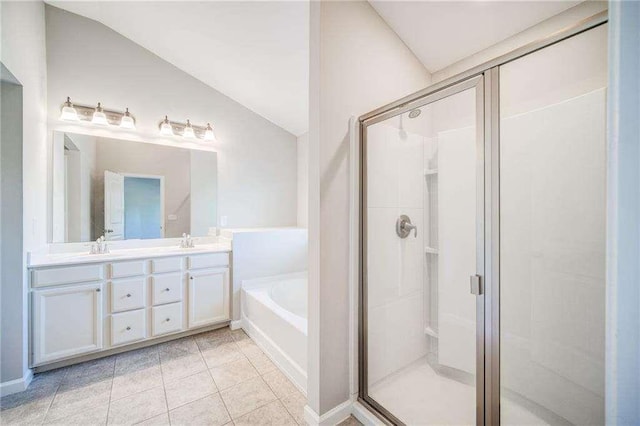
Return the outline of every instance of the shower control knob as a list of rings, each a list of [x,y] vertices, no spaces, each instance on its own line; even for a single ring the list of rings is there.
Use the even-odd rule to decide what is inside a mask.
[[[406,215],[401,215],[396,222],[396,232],[399,237],[403,239],[408,237],[412,230],[414,233],[414,237],[418,238],[417,237],[417,227],[411,223],[411,219]]]

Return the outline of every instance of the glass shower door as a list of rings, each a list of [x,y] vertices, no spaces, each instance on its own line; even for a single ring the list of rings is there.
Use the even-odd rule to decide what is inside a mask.
[[[363,333],[361,337],[362,399],[397,424],[474,424],[481,413],[482,383],[483,300],[479,278],[483,273],[484,254],[483,235],[484,186],[482,106],[483,77],[477,77],[453,87],[417,100],[399,111],[380,116],[364,123],[362,183],[363,187],[362,212],[363,225],[362,278]]]
[[[512,425],[543,424],[605,424],[605,266],[607,25],[602,25],[500,67],[500,401],[501,423]]]

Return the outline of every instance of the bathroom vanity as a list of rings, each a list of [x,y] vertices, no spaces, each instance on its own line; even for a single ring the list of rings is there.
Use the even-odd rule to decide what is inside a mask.
[[[216,243],[189,249],[168,246],[130,249],[116,249],[107,254],[62,253],[33,256],[29,266],[29,288],[31,324],[31,350],[30,367],[46,370],[45,366],[69,364],[84,359],[122,351],[168,339],[226,325],[230,319],[230,244]]]

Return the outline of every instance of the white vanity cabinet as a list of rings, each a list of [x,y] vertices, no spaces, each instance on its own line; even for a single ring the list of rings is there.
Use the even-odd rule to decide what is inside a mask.
[[[229,318],[229,268],[217,268],[190,272],[189,277],[189,328],[197,327],[213,323]]]
[[[59,361],[73,362],[74,358],[113,349],[120,351],[129,346],[173,334],[179,337],[202,328],[230,321],[230,276],[228,252],[209,253],[177,256],[163,256],[139,259],[116,260],[78,264],[31,266],[30,282],[32,327],[31,340],[31,366],[36,367]]]
[[[103,283],[89,283],[88,284],[74,285],[35,290],[32,299],[33,339],[32,346],[34,364],[41,364],[60,359],[96,351],[103,348]]]

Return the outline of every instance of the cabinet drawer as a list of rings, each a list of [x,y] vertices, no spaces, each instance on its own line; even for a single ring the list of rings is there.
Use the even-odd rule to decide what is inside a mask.
[[[111,315],[111,344],[113,346],[144,339],[146,336],[146,313],[145,308],[133,311],[115,314]]]
[[[145,306],[145,286],[146,278],[144,277],[130,279],[111,281],[111,312],[116,312],[142,308]]]
[[[163,304],[180,301],[182,300],[183,278],[183,273],[173,273],[171,274],[155,275],[151,278],[152,282],[152,304],[155,305]]]
[[[191,256],[189,258],[188,264],[190,269],[197,269],[206,268],[227,266],[229,263],[229,257],[228,253],[215,253],[211,254],[207,254]]]
[[[176,332],[182,330],[182,302],[159,306],[154,306],[152,309],[152,334],[155,336],[172,332]]]
[[[182,268],[182,258],[178,257],[171,257],[165,258],[152,259],[151,262],[152,273],[162,273],[180,271]]]
[[[113,278],[128,277],[141,275],[145,275],[145,261],[133,261],[129,262],[120,262],[111,264],[111,273],[110,277]]]
[[[40,287],[54,285],[85,282],[102,280],[104,276],[104,267],[100,265],[91,264],[93,265],[86,265],[44,269],[37,269],[32,271],[31,282],[32,287]]]

